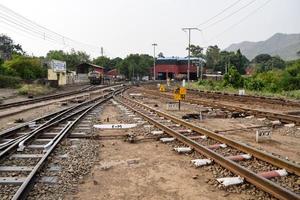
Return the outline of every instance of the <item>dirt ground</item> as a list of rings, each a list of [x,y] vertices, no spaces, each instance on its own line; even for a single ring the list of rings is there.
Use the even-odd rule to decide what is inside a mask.
[[[230,106],[236,106],[244,108],[256,109],[258,110],[272,112],[282,113],[286,113],[294,111],[300,111],[300,108],[293,106],[289,106],[288,104],[284,105],[278,104],[274,104],[258,102],[251,102],[249,105],[249,102],[233,101],[226,99],[218,99],[204,98],[197,95],[194,95],[187,93],[186,98],[198,99],[209,103],[213,103],[214,102]],[[149,87],[144,88],[140,87],[141,88],[135,88],[135,90],[142,92],[152,91],[156,92],[159,90],[156,88],[152,88],[152,90],[149,90]],[[163,94],[174,96],[173,95],[172,91],[168,91]]]
[[[162,144],[157,141],[153,141],[141,142],[133,144],[119,140],[102,140],[101,143],[99,164],[95,165],[90,176],[85,179],[84,183],[80,185],[77,193],[68,195],[65,199],[104,199],[108,200],[117,199],[173,199],[204,199],[213,199],[217,200],[224,199],[248,199],[252,197],[242,194],[232,194],[217,189],[205,182],[213,176],[203,169],[196,169],[190,165],[190,158],[187,156],[179,155],[172,151],[168,145]],[[117,122],[118,111],[116,106],[110,105],[105,108],[101,117],[101,122],[109,116],[111,124]],[[105,130],[99,131],[99,135],[126,134],[126,130]]]
[[[5,118],[0,118],[0,131],[4,129],[5,129],[18,125],[18,124],[13,122],[18,119],[23,119],[25,123],[26,122],[45,115],[48,113],[49,114],[56,111],[66,108],[65,106],[61,106],[60,102],[55,104],[52,104],[38,108],[33,109],[35,110],[30,110],[24,111],[20,113],[11,116],[3,117]],[[0,112],[1,114],[1,110]]]
[[[293,128],[274,128],[272,131],[272,138],[268,141],[264,141],[260,143],[256,143],[255,138],[255,133],[256,129],[252,129],[240,130],[225,132],[223,135],[230,138],[244,143],[249,144],[254,147],[279,155],[284,158],[300,163],[300,131],[298,126]],[[256,118],[251,119],[239,118],[207,118],[202,121],[198,120],[192,120],[191,122],[201,127],[208,129],[212,131],[218,131],[234,129],[247,128],[264,125],[265,121],[261,121]],[[168,111],[166,108],[166,102],[171,101],[171,99],[159,97],[149,96],[145,95],[141,101],[150,106],[157,105],[156,109],[166,112],[180,118],[185,114],[190,113],[198,113],[201,107],[186,103],[181,103],[181,111]],[[290,131],[296,132],[293,134],[281,134]],[[137,92],[134,89],[130,91]]]
[[[25,96],[19,95],[16,89],[4,88],[0,88],[0,101],[2,101],[2,103],[6,103],[14,101],[19,101],[28,99]]]
[[[43,107],[48,108],[46,107],[56,106],[53,104],[60,104],[60,102],[67,102],[73,99],[79,98],[77,99],[83,99],[87,100],[90,97],[94,98],[95,94],[95,91],[94,94],[92,96],[88,96],[92,93],[86,92],[82,92],[82,93],[65,97],[58,98],[47,100],[42,101],[40,102],[29,104],[19,106],[3,109],[1,109],[0,114],[0,119],[5,118],[9,116],[16,116],[16,114],[20,113],[24,113],[28,111],[32,112],[35,117],[34,113],[36,109]],[[99,93],[103,93],[101,91],[103,90],[99,89]]]
[[[18,90],[17,89],[7,88],[0,88],[0,102],[2,99],[2,103],[10,103],[24,100],[28,100],[27,96],[18,94]],[[88,86],[88,84],[79,84],[75,85],[71,85],[60,87],[59,89],[55,89],[48,94],[42,95],[40,96],[43,96],[53,94],[57,94],[66,92],[70,91],[79,90]]]

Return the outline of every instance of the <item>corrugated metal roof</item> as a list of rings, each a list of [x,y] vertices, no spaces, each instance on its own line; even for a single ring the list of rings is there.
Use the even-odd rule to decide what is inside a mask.
[[[160,57],[156,59],[159,60],[168,60],[183,61],[187,61],[188,59],[188,57],[163,57],[165,58]],[[197,60],[195,61],[202,60],[200,61],[205,62],[205,60],[203,58],[191,57],[190,56],[190,60]]]
[[[94,67],[98,68],[102,68],[103,69],[105,67],[100,66],[90,63],[85,63],[87,64]]]

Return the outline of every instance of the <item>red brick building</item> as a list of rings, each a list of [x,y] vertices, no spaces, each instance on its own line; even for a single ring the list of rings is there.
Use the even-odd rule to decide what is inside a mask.
[[[188,58],[170,57],[166,58],[157,58],[156,62],[155,71],[156,79],[159,80],[165,80],[168,78],[172,79],[183,78],[187,79],[188,63]],[[197,66],[199,62],[199,58],[191,58],[190,71],[190,79],[192,80],[196,80],[197,78],[197,71],[198,67]],[[151,72],[152,70],[151,74],[155,73],[152,66]]]

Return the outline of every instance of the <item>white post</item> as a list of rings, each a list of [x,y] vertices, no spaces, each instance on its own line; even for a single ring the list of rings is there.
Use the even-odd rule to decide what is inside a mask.
[[[156,73],[155,66],[156,68],[155,56],[156,58],[155,53],[155,48],[157,45],[158,44],[154,43],[152,44],[154,49],[154,53],[153,57],[154,59],[153,72],[154,73],[153,78],[155,82],[156,79]]]

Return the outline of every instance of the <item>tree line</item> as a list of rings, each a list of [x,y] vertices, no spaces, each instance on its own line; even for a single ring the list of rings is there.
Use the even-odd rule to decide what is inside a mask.
[[[242,75],[246,74],[246,70],[250,68],[257,72],[263,72],[275,69],[284,69],[287,63],[278,56],[271,56],[267,54],[262,54],[258,55],[253,59],[251,61],[247,59],[247,57],[242,54],[240,50],[233,52],[222,50],[216,45],[212,46],[208,46],[208,47],[205,53],[203,51],[204,49],[198,45],[191,45],[190,48],[191,54],[193,57],[197,57],[205,59],[206,61],[205,65],[206,69],[209,69],[214,72],[220,71],[223,75],[228,71],[229,67],[234,66],[237,70]]]
[[[299,89],[300,85],[300,72],[299,61],[286,62],[277,56],[271,56],[267,54],[260,54],[250,61],[238,50],[235,52],[229,52],[221,49],[216,45],[208,47],[205,53],[203,48],[198,45],[190,45],[191,56],[206,59],[205,68],[214,72],[221,71],[224,76],[224,80],[221,86],[231,86],[236,88],[245,87],[254,90],[264,90],[266,89],[270,91],[291,90]],[[119,73],[125,75],[128,79],[145,76],[150,74],[150,70],[153,65],[153,57],[146,54],[131,54],[123,58],[118,57],[114,58],[110,58],[105,56],[99,56],[93,59],[86,52],[71,50],[69,53],[61,50],[51,50],[44,56],[40,57],[30,56],[25,53],[20,44],[15,44],[11,38],[5,35],[0,35],[0,87],[6,87],[9,85],[15,85],[22,81],[32,81],[38,79],[42,79],[46,77],[46,69],[43,65],[43,61],[53,59],[66,61],[67,65],[67,70],[74,70],[77,65],[84,62],[93,63],[97,65],[103,66],[106,72],[113,69],[117,69]],[[250,69],[253,75],[249,78],[241,77]],[[158,57],[164,57],[163,53],[159,52]]]
[[[104,67],[105,72],[113,69],[117,69],[122,74],[128,78],[137,77],[141,77],[149,74],[150,67],[152,67],[153,57],[145,54],[131,54],[123,59],[119,57],[111,58],[104,56],[100,56],[93,59],[85,52],[72,50],[68,52],[61,50],[50,50],[45,56],[37,57],[28,55],[22,48],[21,44],[15,44],[13,40],[8,36],[4,35],[0,35],[0,87],[16,87],[21,81],[28,82],[46,78],[47,74],[47,69],[44,64],[47,60],[54,59],[64,61],[66,61],[67,66],[67,70],[72,71],[76,70],[76,66],[82,63],[92,63]]]

